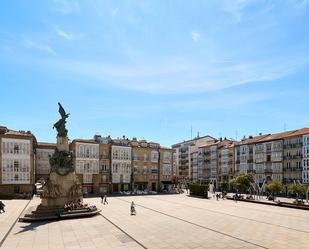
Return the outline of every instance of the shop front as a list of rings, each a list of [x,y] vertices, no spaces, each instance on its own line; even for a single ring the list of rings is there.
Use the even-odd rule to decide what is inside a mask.
[[[134,189],[137,190],[144,191],[142,190],[148,189],[148,182],[144,182],[140,181],[142,182],[134,182]]]
[[[86,184],[82,184],[83,194],[90,194],[94,193],[94,187],[93,183],[84,183]]]

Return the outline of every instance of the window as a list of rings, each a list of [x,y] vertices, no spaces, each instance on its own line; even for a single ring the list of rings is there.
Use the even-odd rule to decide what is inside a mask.
[[[19,145],[18,144],[14,144],[14,154],[19,154]]]

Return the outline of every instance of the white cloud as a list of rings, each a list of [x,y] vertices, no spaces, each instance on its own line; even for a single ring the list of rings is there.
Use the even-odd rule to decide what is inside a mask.
[[[64,31],[57,26],[54,26],[54,28],[57,34],[61,37],[67,40],[71,40],[73,39],[73,35],[70,33]]]
[[[241,21],[243,14],[244,9],[249,5],[257,0],[225,0],[223,1],[219,1],[219,2],[221,5],[221,9],[225,12],[230,14],[239,22]]]
[[[23,41],[24,46],[28,48],[33,48],[47,53],[52,55],[56,55],[56,53],[53,48],[49,45],[43,44],[26,39],[26,40]]]
[[[286,62],[273,61],[263,62],[220,62],[216,63],[204,62],[186,62],[182,63],[178,60],[153,63],[148,63],[142,62],[132,65],[115,65],[108,63],[104,63],[89,61],[72,61],[74,60],[40,62],[39,64],[58,71],[62,70],[66,73],[70,73],[74,75],[80,75],[89,79],[86,83],[94,84],[98,86],[102,84],[120,88],[143,92],[161,94],[169,94],[209,92],[241,85],[259,82],[264,82],[276,80],[286,76],[298,70],[298,68],[309,62],[309,57],[302,60],[293,60]]]
[[[191,34],[193,41],[196,42],[200,39],[200,33],[199,33],[196,31],[192,31]]]
[[[80,12],[80,6],[78,2],[74,0],[53,0],[54,4],[52,7],[52,10],[62,14],[67,14],[76,13]]]

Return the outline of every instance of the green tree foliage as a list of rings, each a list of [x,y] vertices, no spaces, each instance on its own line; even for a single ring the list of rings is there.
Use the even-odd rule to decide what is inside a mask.
[[[222,182],[220,183],[220,187],[223,191],[227,191],[229,186],[228,182]]]
[[[230,182],[231,186],[232,186],[238,190],[243,192],[250,188],[251,184],[252,183],[254,182],[254,178],[252,174],[242,173],[238,173]]]
[[[200,184],[193,183],[192,185],[191,183],[189,187],[190,191],[190,195],[202,196],[203,197],[207,198],[208,196],[208,186],[204,185],[200,185]]]
[[[278,192],[282,191],[283,187],[282,183],[278,181],[271,181],[271,182],[267,184],[267,190],[271,192],[274,197],[274,193],[278,193]]]
[[[308,186],[304,184],[298,183],[296,184],[290,184],[288,187],[288,192],[291,193],[296,194],[297,196],[306,194],[306,192],[308,188]]]

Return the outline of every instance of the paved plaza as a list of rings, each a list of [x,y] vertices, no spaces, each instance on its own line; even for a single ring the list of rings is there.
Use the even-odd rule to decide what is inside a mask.
[[[85,201],[96,205],[102,209],[101,215],[90,218],[69,220],[63,220],[52,222],[24,223],[17,222],[3,242],[2,248],[9,249],[48,249],[76,249],[81,248],[85,249],[104,248],[184,248],[309,248],[309,211],[277,207],[241,202],[236,202],[228,200],[202,199],[189,197],[184,195],[160,195],[112,197],[108,198],[109,205],[102,205],[99,198],[87,198]],[[0,215],[0,241],[5,235],[28,202],[23,200],[11,200],[6,202],[6,213]],[[130,216],[130,201],[136,202],[137,216]],[[35,198],[29,204],[27,208],[40,202],[39,198]]]

